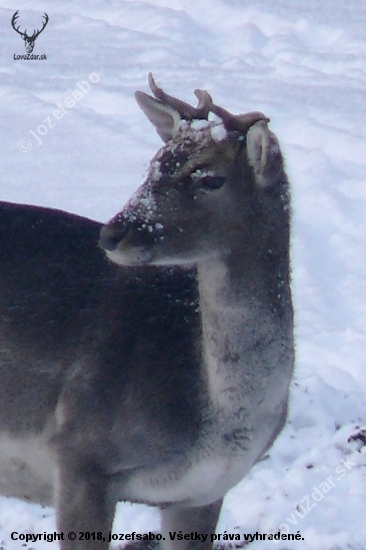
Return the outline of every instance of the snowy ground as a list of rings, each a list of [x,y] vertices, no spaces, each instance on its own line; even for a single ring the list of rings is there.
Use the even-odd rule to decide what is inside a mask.
[[[132,95],[136,88],[147,91],[146,76],[151,69],[159,83],[175,95],[192,102],[194,87],[207,88],[217,103],[236,113],[259,109],[271,117],[271,127],[281,140],[293,189],[293,281],[297,327],[297,369],[293,386],[289,423],[266,458],[227,496],[218,532],[256,533],[299,531],[304,540],[284,543],[253,542],[252,550],[366,550],[366,445],[360,429],[366,426],[366,246],[366,100],[366,5],[358,0],[260,0],[256,2],[245,0],[65,0],[61,1],[19,0],[15,3],[3,0],[0,7],[1,49],[0,73],[2,164],[0,199],[60,208],[104,221],[116,213],[144,176],[150,158],[161,142],[135,103]],[[10,540],[10,532],[52,532],[55,528],[53,511],[0,497],[0,547],[5,550],[20,549],[21,543]],[[115,522],[116,533],[159,529],[158,513],[145,507],[122,504]],[[19,22],[38,29],[45,10],[50,23],[36,41],[34,54],[46,54],[48,60],[32,61],[14,60],[14,54],[25,54],[24,43],[9,24],[16,9],[20,13]],[[90,88],[71,108],[67,99],[81,82],[89,82]],[[57,543],[29,543],[28,548],[56,550]],[[52,115],[59,101],[64,109],[63,119]]]

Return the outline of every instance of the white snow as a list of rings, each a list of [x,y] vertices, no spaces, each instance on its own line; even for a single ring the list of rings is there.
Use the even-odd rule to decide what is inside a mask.
[[[215,103],[235,113],[258,110],[266,114],[286,156],[293,197],[293,285],[296,313],[297,367],[292,389],[288,424],[268,454],[226,498],[218,532],[243,533],[300,531],[303,541],[275,542],[254,541],[249,548],[261,550],[366,550],[366,454],[361,439],[352,438],[366,423],[366,5],[358,0],[325,1],[321,0],[210,0],[64,0],[60,2],[34,0],[2,1],[0,9],[1,42],[0,85],[2,120],[0,131],[2,172],[0,199],[56,207],[104,221],[117,213],[144,178],[150,159],[162,143],[132,98],[135,89],[147,91],[147,73],[152,71],[159,84],[169,93],[195,105],[194,88],[208,89]],[[0,549],[17,550],[23,543],[11,540],[11,532],[52,533],[56,528],[53,510],[0,497]],[[121,533],[159,530],[159,512],[144,506],[120,504],[114,529]],[[50,21],[35,43],[34,54],[47,54],[47,61],[13,60],[13,54],[25,54],[24,42],[9,24],[15,11],[19,11],[18,24],[38,28],[45,11]],[[56,550],[58,543],[29,543],[27,548]]]

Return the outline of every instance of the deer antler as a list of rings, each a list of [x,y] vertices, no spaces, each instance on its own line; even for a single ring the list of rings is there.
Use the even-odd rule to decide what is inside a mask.
[[[237,131],[241,132],[246,133],[252,125],[261,120],[263,120],[268,123],[271,120],[262,113],[258,111],[250,112],[244,114],[234,115],[229,112],[223,108],[216,105],[212,104],[210,108],[210,111],[215,114],[222,119],[224,125],[227,131]]]
[[[28,37],[26,28],[24,32],[19,31],[20,25],[17,26],[19,27],[15,27],[16,22],[17,24],[17,19],[19,16],[19,10],[17,10],[14,14],[11,21],[11,24],[14,30],[21,35],[23,39],[29,42],[32,41],[32,42],[36,40],[36,39],[39,35],[44,29],[47,24],[49,19],[48,15],[45,12],[43,18],[44,16],[45,21],[43,22],[42,27],[40,30],[34,30],[33,35]]]
[[[154,96],[162,102],[178,111],[182,118],[187,120],[200,119],[207,119],[210,111],[222,119],[224,125],[227,131],[237,131],[246,133],[252,125],[261,120],[269,122],[269,118],[259,111],[250,112],[245,114],[234,115],[223,108],[215,105],[209,93],[205,90],[197,89],[193,91],[199,101],[196,108],[185,102],[167,94],[160,88],[156,84],[151,72],[148,74],[148,80],[149,86]]]
[[[195,94],[199,101],[197,107],[194,107],[183,101],[166,94],[162,89],[157,86],[151,72],[148,75],[148,83],[151,90],[155,97],[163,103],[178,111],[182,118],[187,120],[200,119],[207,119],[210,110],[210,106],[212,103],[212,99],[208,92],[201,90],[195,90]]]
[[[44,29],[48,22],[49,18],[47,14],[45,12],[43,16],[45,20],[42,25],[42,28],[40,30],[34,31],[33,36],[32,34],[32,39],[34,39],[35,40]]]
[[[11,24],[14,30],[21,35],[23,39],[27,35],[19,30],[20,24],[16,29],[15,24],[18,21],[16,21],[19,16],[19,10],[17,10],[14,14],[11,21]]]

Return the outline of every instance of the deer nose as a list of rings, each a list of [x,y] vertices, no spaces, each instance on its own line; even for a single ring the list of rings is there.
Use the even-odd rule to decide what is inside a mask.
[[[100,232],[99,246],[104,249],[108,251],[113,251],[124,238],[128,230],[128,223],[124,224],[118,224],[118,226],[108,225],[103,226]]]

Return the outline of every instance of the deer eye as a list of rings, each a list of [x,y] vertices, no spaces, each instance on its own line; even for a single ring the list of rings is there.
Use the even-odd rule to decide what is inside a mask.
[[[226,178],[223,176],[210,176],[208,175],[201,178],[200,182],[203,187],[210,190],[220,189],[223,185],[225,182]]]

